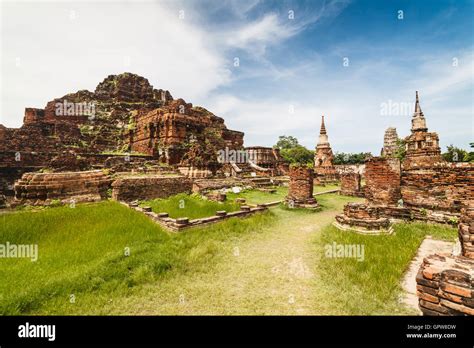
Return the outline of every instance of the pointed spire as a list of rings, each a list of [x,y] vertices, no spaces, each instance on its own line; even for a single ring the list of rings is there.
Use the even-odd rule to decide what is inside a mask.
[[[416,99],[415,108],[414,117],[417,117],[418,115],[423,116],[423,113],[420,106],[419,101],[418,91],[416,91]]]
[[[424,117],[424,115],[421,109],[419,101],[418,91],[416,91],[416,96],[415,109],[412,120],[412,131],[427,131],[426,121]]]
[[[322,119],[320,133],[321,134],[327,134],[326,131],[325,125],[324,122],[324,116],[323,114]]]

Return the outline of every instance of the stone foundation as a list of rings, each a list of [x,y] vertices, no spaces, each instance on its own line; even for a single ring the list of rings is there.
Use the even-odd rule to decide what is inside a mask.
[[[316,200],[313,196],[313,183],[314,177],[313,170],[306,167],[300,166],[290,168],[289,175],[290,176],[289,191],[285,201],[289,206],[293,207],[316,208],[318,205]]]
[[[110,185],[110,179],[99,169],[94,171],[74,172],[52,173],[25,173],[22,177],[14,186],[15,194],[15,203],[40,205],[47,204],[52,200],[69,201],[73,199],[78,202],[85,201],[98,201],[107,197],[107,191]]]
[[[353,230],[360,233],[371,234],[391,233],[392,231],[390,227],[390,220],[384,216],[383,212],[380,207],[374,206],[370,206],[360,203],[349,203],[344,206],[344,213],[336,216],[335,226],[343,230]]]
[[[126,177],[115,180],[112,184],[112,198],[119,201],[126,201],[143,200],[159,198],[165,198],[180,193],[191,193],[192,189],[192,182],[190,179],[180,176],[171,177],[163,176],[137,176],[133,177]]]

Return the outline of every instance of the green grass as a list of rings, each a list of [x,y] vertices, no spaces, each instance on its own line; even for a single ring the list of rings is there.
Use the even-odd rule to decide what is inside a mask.
[[[267,203],[284,199],[288,192],[288,188],[286,187],[280,186],[275,188],[276,192],[272,193],[261,191],[255,189],[251,190],[244,190],[238,194],[231,192],[227,192],[227,200],[233,201],[237,198],[242,198],[246,199],[246,202],[250,204],[258,204]]]
[[[437,239],[452,241],[456,240],[456,229],[448,226],[420,223],[403,223],[394,225],[394,231],[392,235],[369,236],[346,231],[341,231],[333,226],[327,226],[315,240],[316,252],[320,257],[317,268],[321,278],[319,283],[322,292],[326,294],[334,314],[355,315],[383,315],[416,314],[400,305],[399,298],[402,292],[400,281],[409,264],[415,255],[421,242],[428,234]],[[335,243],[339,245],[344,244],[364,246],[364,259],[360,262],[355,258],[336,258],[326,257],[325,246]]]
[[[401,279],[424,237],[429,234],[438,239],[451,240],[456,239],[456,229],[439,225],[419,223],[397,224],[393,235],[369,236],[340,231],[330,225],[345,203],[361,199],[331,194],[316,196],[322,210],[317,212],[277,207],[244,219],[232,218],[211,226],[195,228],[176,234],[166,232],[144,215],[115,202],[106,202],[51,208],[38,211],[20,211],[0,216],[0,243],[39,244],[39,258],[36,263],[26,259],[0,259],[0,315],[31,314],[45,315],[138,314],[160,315],[165,314],[305,314],[338,315],[414,314],[413,310],[403,307],[399,302]],[[364,262],[348,258],[325,258],[325,246],[334,243],[364,245]],[[186,304],[180,304],[179,299],[184,293]],[[258,191],[249,191],[242,194],[265,194]],[[294,296],[294,303],[288,303],[288,295]],[[69,302],[72,293],[76,303]],[[131,255],[124,255],[127,247]],[[237,247],[240,255],[234,255]]]
[[[126,298],[141,284],[159,281],[172,273],[198,272],[207,269],[223,240],[258,228],[269,223],[271,213],[258,214],[249,219],[232,218],[203,230],[197,229],[177,235],[168,234],[143,215],[114,202],[104,202],[95,204],[79,205],[74,208],[63,207],[50,209],[39,212],[19,212],[2,216],[0,231],[1,241],[19,244],[39,244],[39,261],[33,262],[29,259],[0,259],[0,315],[34,314],[90,314],[100,312],[102,306],[112,299]],[[75,296],[75,303],[70,303],[71,294]],[[126,247],[130,250],[130,256],[125,256]],[[86,299],[93,302],[95,306],[87,305]]]
[[[333,190],[338,189],[340,189],[340,185],[334,184],[328,184],[324,186],[314,185],[313,188],[313,192],[316,193],[324,192]]]
[[[164,212],[168,213],[171,218],[176,218],[187,217],[190,219],[194,219],[212,216],[215,215],[216,211],[223,210],[230,212],[240,210],[240,206],[234,202],[227,201],[223,202],[217,202],[209,200],[206,200],[197,195],[188,195],[183,193],[164,199],[158,199],[140,202],[140,206],[150,206],[155,213],[160,213]]]

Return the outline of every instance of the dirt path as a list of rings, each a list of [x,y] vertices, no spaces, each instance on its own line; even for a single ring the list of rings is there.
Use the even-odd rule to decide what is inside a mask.
[[[274,212],[279,222],[276,226],[250,236],[229,241],[219,260],[213,268],[205,272],[182,275],[166,280],[158,286],[147,286],[126,301],[126,311],[123,302],[118,309],[113,306],[104,310],[113,312],[145,315],[174,314],[291,314],[316,314],[317,294],[316,288],[317,276],[313,272],[318,259],[314,249],[314,236],[325,226],[332,222],[337,211],[331,210],[310,214],[299,214],[275,208]]]

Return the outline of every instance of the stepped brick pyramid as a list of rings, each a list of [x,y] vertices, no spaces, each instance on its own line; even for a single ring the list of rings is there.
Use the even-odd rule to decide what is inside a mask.
[[[197,107],[180,99],[174,100],[169,91],[153,88],[146,78],[130,73],[125,73],[118,75],[110,75],[97,85],[94,92],[83,90],[54,99],[46,104],[44,109],[26,108],[22,128],[7,128],[0,124],[0,191],[12,195],[14,180],[19,179],[23,173],[51,167],[52,162],[55,158],[55,168],[66,169],[61,162],[69,153],[81,158],[79,162],[67,158],[69,164],[77,163],[77,167],[69,170],[81,170],[104,166],[105,160],[118,154],[136,153],[145,158],[171,164],[214,169],[218,166],[216,150],[226,147],[233,149],[242,149],[244,133],[227,129],[223,119],[201,107]]]

